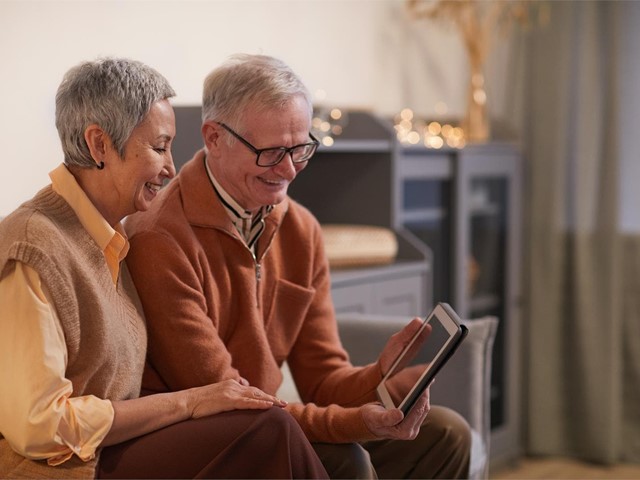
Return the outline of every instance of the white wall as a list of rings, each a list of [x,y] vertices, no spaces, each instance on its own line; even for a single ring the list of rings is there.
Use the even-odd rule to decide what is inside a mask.
[[[178,95],[173,104],[197,104],[200,100],[202,79],[211,69],[230,54],[235,52],[264,53],[283,58],[300,74],[312,91],[326,90],[328,102],[345,107],[370,108],[385,114],[394,114],[407,105],[426,115],[433,114],[436,102],[445,101],[452,116],[461,116],[464,111],[467,81],[466,59],[456,32],[452,29],[424,21],[418,23],[408,20],[402,0],[216,0],[120,1],[0,0],[0,143],[3,155],[0,171],[0,215],[5,215],[47,183],[47,173],[62,160],[54,123],[54,98],[57,87],[65,71],[80,61],[106,55],[125,56],[141,60],[156,68],[168,78]],[[510,103],[504,99],[504,66],[508,61],[499,48],[489,67],[495,72],[494,91],[489,91],[492,110],[500,112]]]

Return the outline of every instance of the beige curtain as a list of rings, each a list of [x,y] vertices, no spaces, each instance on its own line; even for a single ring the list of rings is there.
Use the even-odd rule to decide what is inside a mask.
[[[531,33],[527,41],[524,142],[528,168],[527,183],[528,217],[525,246],[527,251],[526,354],[526,448],[532,454],[569,455],[600,462],[640,461],[640,239],[631,235],[622,235],[619,226],[619,110],[622,102],[619,87],[621,37],[618,29],[621,17],[630,6],[627,2],[550,2],[550,24]]]

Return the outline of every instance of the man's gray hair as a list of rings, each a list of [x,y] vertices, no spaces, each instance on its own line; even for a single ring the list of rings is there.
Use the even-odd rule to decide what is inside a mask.
[[[96,124],[107,133],[120,157],[124,156],[125,145],[135,127],[142,122],[155,102],[175,96],[175,92],[166,79],[154,69],[140,62],[124,58],[104,58],[93,61],[83,62],[72,68],[65,74],[56,94],[56,126],[61,140],[65,163],[82,167],[95,167],[96,163],[92,157],[84,137],[84,132],[89,125]]]
[[[232,56],[224,63],[212,71],[205,79],[203,91],[202,120],[223,122],[242,130],[243,116],[249,107],[266,110],[283,108],[296,97],[302,97],[309,106],[309,115],[312,115],[312,99],[309,91],[302,81],[285,62],[273,57],[262,55],[237,54]]]

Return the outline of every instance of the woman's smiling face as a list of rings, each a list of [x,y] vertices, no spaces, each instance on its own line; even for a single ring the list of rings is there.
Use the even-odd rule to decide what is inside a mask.
[[[135,127],[125,145],[124,158],[111,162],[109,171],[112,176],[119,207],[125,216],[138,211],[144,211],[148,209],[151,201],[155,198],[164,181],[174,177],[176,172],[171,153],[171,143],[175,135],[175,116],[169,101],[165,99],[154,103],[144,120]]]

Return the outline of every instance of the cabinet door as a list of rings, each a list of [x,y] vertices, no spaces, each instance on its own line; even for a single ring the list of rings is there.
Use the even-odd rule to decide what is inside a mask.
[[[515,458],[519,452],[520,422],[519,418],[520,326],[519,309],[521,258],[520,246],[521,214],[520,210],[521,184],[520,168],[521,158],[516,146],[506,141],[482,144],[468,145],[463,149],[445,149],[437,150],[406,145],[399,149],[396,200],[397,206],[396,221],[425,243],[433,251],[433,302],[449,302],[463,319],[471,319],[488,315],[497,316],[500,320],[493,350],[492,385],[491,396],[492,457]]]
[[[421,149],[403,149],[399,159],[399,184],[397,201],[399,205],[397,216],[398,225],[407,229],[428,247],[432,253],[433,293],[431,300],[435,303],[440,302],[453,303],[452,283],[453,279],[452,263],[453,247],[452,227],[454,218],[453,201],[453,182],[452,155]]]
[[[455,281],[454,302],[459,313],[466,318],[477,318],[486,315],[496,315],[500,320],[494,344],[491,386],[491,407],[492,449],[506,455],[517,447],[520,427],[518,414],[520,371],[519,354],[520,328],[518,299],[519,295],[520,233],[520,178],[519,173],[520,159],[514,150],[488,148],[483,150],[470,150],[461,154],[458,160],[456,182],[456,237],[454,273]]]
[[[433,251],[433,265],[434,285],[433,298],[434,302],[452,302],[452,294],[451,290],[452,274],[451,266],[452,248],[451,224],[452,218],[451,195],[451,181],[446,178],[422,178],[406,179],[403,185],[403,197],[402,226],[406,228]]]
[[[466,264],[458,266],[464,272],[459,290],[465,296],[463,309],[466,318],[479,318],[489,314],[501,319],[494,343],[491,388],[491,422],[494,427],[502,425],[506,422],[507,392],[505,347],[505,333],[510,328],[507,308],[508,300],[505,289],[507,283],[506,260],[508,227],[507,220],[508,204],[507,200],[508,184],[508,176],[485,174],[470,177],[468,185],[469,201],[463,219],[468,236],[464,246],[463,255],[459,256]]]

